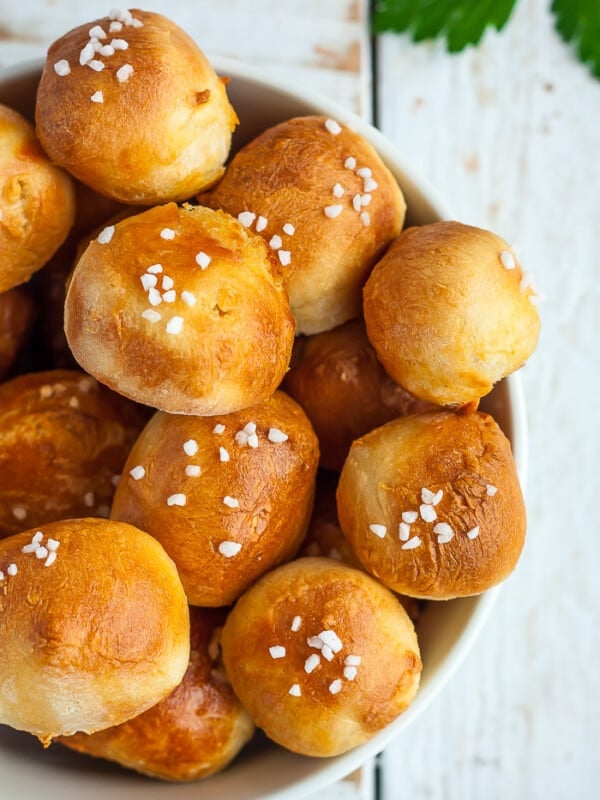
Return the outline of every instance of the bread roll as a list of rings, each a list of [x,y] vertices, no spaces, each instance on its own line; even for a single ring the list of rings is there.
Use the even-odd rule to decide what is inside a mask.
[[[131,217],[105,229],[86,249],[72,276],[65,304],[65,332],[74,356],[86,371],[123,395],[162,410],[178,414],[213,415],[242,409],[268,398],[279,385],[289,363],[294,331],[288,300],[276,265],[265,243],[228,215],[205,208],[167,204]]]
[[[219,606],[230,604],[258,577],[277,564],[294,556],[305,534],[312,507],[319,446],[309,422],[299,406],[282,392],[277,392],[273,397],[245,411],[209,418],[156,414],[144,430],[129,455],[113,502],[112,517],[130,522],[152,534],[159,540],[176,563],[190,603],[203,606]]]
[[[161,15],[137,10],[114,13],[71,30],[51,45],[38,89],[36,107],[36,126],[42,144],[53,160],[96,191],[125,203],[149,205],[186,199],[220,178],[231,143],[231,134],[237,123],[237,117],[227,98],[225,87],[193,40],[176,25]]]
[[[305,410],[319,438],[321,455],[320,467],[340,472],[353,440],[399,416],[433,409],[432,405],[414,398],[392,381],[378,361],[373,348],[367,338],[363,322],[356,319],[333,330],[310,337],[301,337],[296,341],[290,370],[284,378],[283,387]]]
[[[505,579],[516,565],[524,543],[525,529],[525,508],[509,443],[492,416],[480,412],[456,414],[447,410],[397,419],[359,439],[353,444],[341,474],[337,494],[338,513],[342,529],[354,552],[367,571],[395,591],[414,597],[441,600],[478,594]]]
[[[75,210],[73,185],[69,176],[51,162],[43,151],[30,124],[18,113],[0,103],[0,292],[4,292],[26,281],[47,262],[65,239],[73,223]]]
[[[224,663],[234,690],[257,724],[275,742],[300,754],[323,757],[340,754],[366,741],[405,710],[417,692],[421,669],[418,643],[412,623],[394,596],[379,583],[360,571],[331,560],[306,558],[293,561],[265,575],[237,602],[224,627],[222,641]]]
[[[122,724],[90,735],[80,734],[60,739],[61,743],[78,752],[107,759],[150,776],[173,781],[189,781],[204,778],[224,768],[236,755],[253,734],[254,724],[234,694],[220,665],[220,651],[218,640],[225,615],[222,611],[192,608],[190,612],[191,642],[190,662],[182,681],[167,698],[141,715]]]
[[[364,312],[368,336],[386,370],[394,380],[415,396],[440,405],[465,405],[489,393],[496,382],[522,366],[537,346],[540,322],[536,306],[538,298],[530,278],[522,269],[508,244],[494,233],[455,222],[438,222],[407,230],[397,239],[374,269],[364,289]]]
[[[330,329],[358,315],[361,308],[361,288],[371,268],[389,243],[402,229],[406,204],[395,179],[370,144],[348,127],[322,117],[303,117],[288,120],[264,132],[235,155],[222,180],[204,202],[236,216],[265,239],[277,254],[283,267],[283,275],[298,333],[313,334]]]
[[[60,519],[90,515],[108,517],[115,486],[132,445],[146,420],[146,412],[101,386],[92,378],[80,372],[58,370],[22,375],[0,386],[0,537]]]
[[[185,596],[174,565],[155,539],[129,525],[96,519],[80,519],[52,523],[0,540],[0,723],[32,733],[47,745],[53,737],[83,731],[89,733],[124,722],[165,698],[183,678],[189,659],[189,616]]]
[[[0,380],[4,379],[11,369],[29,338],[36,315],[36,309],[30,292],[22,286],[4,293],[0,294]]]

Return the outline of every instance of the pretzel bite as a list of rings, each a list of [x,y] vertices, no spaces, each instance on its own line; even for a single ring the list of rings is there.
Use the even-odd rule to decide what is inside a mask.
[[[303,558],[282,566],[265,575],[240,598],[231,612],[223,629],[222,642],[224,663],[234,690],[257,724],[275,742],[297,753],[313,756],[332,756],[340,754],[364,742],[395,719],[411,703],[418,689],[421,667],[419,649],[413,625],[399,602],[385,587],[362,572],[330,559]]]
[[[373,348],[367,338],[363,322],[355,320],[330,331],[310,337],[296,339],[291,368],[284,378],[283,387],[305,410],[319,438],[321,456],[320,467],[340,472],[353,440],[399,416],[431,410],[432,405],[411,396],[388,376],[378,361]]]
[[[364,289],[364,312],[368,336],[386,370],[394,380],[415,396],[440,405],[465,405],[489,393],[497,381],[521,367],[537,346],[540,322],[536,306],[539,297],[534,290],[531,277],[524,272],[508,244],[491,232],[456,222],[439,222],[406,230],[392,245],[373,271]]]
[[[141,713],[167,696],[183,678],[189,659],[189,612],[176,569],[158,542],[133,526],[97,519],[78,519],[56,522],[0,540],[0,723],[35,734],[46,746],[55,737],[83,731],[90,733],[121,723]]]
[[[187,199],[219,178],[230,149],[232,132],[237,124],[237,117],[228,100],[224,84],[192,39],[171,21],[160,15],[135,9],[131,12],[111,12],[110,17],[104,17],[71,30],[51,45],[38,89],[36,105],[36,127],[42,144],[53,160],[96,191],[126,203],[148,205]]]
[[[525,530],[525,508],[509,443],[492,416],[479,412],[455,414],[447,410],[397,419],[355,441],[341,474],[337,492],[338,515],[343,532],[364,568],[391,589],[409,596],[441,600],[478,594],[505,579],[515,567],[524,544]]]
[[[369,143],[348,127],[322,117],[303,117],[289,120],[265,131],[234,156],[222,180],[205,202],[228,212],[265,238],[280,260],[298,333],[314,334],[334,327],[360,314],[362,286],[371,268],[389,243],[401,231],[405,210],[404,198],[393,176]]]
[[[0,292],[4,292],[26,281],[49,260],[67,236],[74,220],[75,208],[73,183],[70,177],[52,163],[42,149],[31,125],[19,114],[0,103]]]
[[[65,332],[73,354],[85,370],[110,387],[134,400],[171,413],[203,415],[226,413],[248,407],[269,397],[281,382],[291,357],[294,329],[287,296],[276,264],[263,241],[225,213],[205,208],[167,204],[128,218],[105,228],[83,253],[72,276],[65,303]]]
[[[80,734],[59,739],[61,743],[78,752],[107,759],[150,776],[173,781],[191,781],[206,777],[224,768],[238,753],[254,732],[254,724],[234,694],[220,665],[220,649],[218,641],[225,615],[221,610],[191,608],[190,612],[191,648],[189,665],[182,681],[167,698],[141,715],[122,724],[90,735]]]
[[[101,386],[91,377],[75,371],[57,370],[19,376],[0,386],[0,537],[34,526],[65,518],[87,515],[108,517],[115,486],[132,445],[147,418],[146,412]]]
[[[275,565],[294,556],[305,534],[312,507],[318,456],[318,443],[307,418],[299,406],[282,392],[277,392],[273,397],[245,411],[209,418],[156,414],[144,430],[129,455],[113,502],[112,517],[130,522],[147,531],[159,540],[176,563],[190,603],[203,606],[219,606],[230,604],[258,577]]]
[[[36,315],[36,309],[30,293],[23,287],[19,287],[4,293],[0,294],[0,379],[4,378],[10,370],[29,338]]]

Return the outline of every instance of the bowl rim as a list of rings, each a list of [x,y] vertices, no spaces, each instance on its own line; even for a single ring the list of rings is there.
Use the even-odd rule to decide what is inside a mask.
[[[426,687],[420,689],[410,707],[385,728],[365,743],[333,759],[313,760],[322,765],[312,773],[289,786],[262,794],[262,800],[297,800],[326,787],[348,775],[379,753],[425,710],[453,676],[473,646],[491,613],[503,586],[499,585],[478,596],[465,628],[458,637],[440,669]],[[310,112],[334,118],[350,127],[368,140],[387,164],[393,166],[393,172],[401,172],[430,205],[440,219],[455,219],[449,208],[429,181],[407,164],[405,158],[379,130],[351,111],[320,93],[309,91],[294,83],[280,77],[273,77],[267,70],[233,58],[209,54],[209,60],[218,73],[249,81],[268,90],[275,90],[314,110]],[[508,407],[512,425],[511,444],[521,487],[525,493],[528,449],[526,408],[521,376],[516,372],[504,379],[507,389]],[[32,58],[0,69],[0,85],[31,78],[40,73],[45,62],[45,58]]]

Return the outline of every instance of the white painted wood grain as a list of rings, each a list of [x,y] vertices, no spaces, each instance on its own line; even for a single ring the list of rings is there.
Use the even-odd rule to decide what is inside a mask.
[[[541,308],[543,327],[539,350],[523,371],[530,429],[530,472],[527,499],[529,521],[527,546],[517,571],[505,585],[496,610],[466,664],[429,711],[386,751],[385,800],[596,800],[600,795],[600,668],[600,541],[598,529],[600,427],[597,406],[600,390],[600,84],[592,79],[556,37],[545,0],[519,0],[517,12],[504,33],[487,35],[483,47],[450,58],[438,44],[415,47],[405,37],[383,36],[379,44],[379,126],[407,156],[412,164],[436,186],[461,221],[490,227],[517,245],[522,260],[549,299]]]

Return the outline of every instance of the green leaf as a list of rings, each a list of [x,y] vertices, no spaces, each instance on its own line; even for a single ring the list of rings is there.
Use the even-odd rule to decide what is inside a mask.
[[[449,52],[457,52],[463,50],[466,46],[478,44],[488,26],[501,30],[507,22],[517,0],[377,0],[372,20],[373,32],[378,33],[387,31],[408,32],[416,42],[443,36]],[[565,4],[571,0],[562,0]],[[576,0],[579,4],[585,0]],[[588,0],[591,4],[597,0]]]
[[[588,65],[594,77],[600,78],[600,0],[553,0],[551,8],[555,16],[555,27],[565,42],[572,43],[581,61]]]

